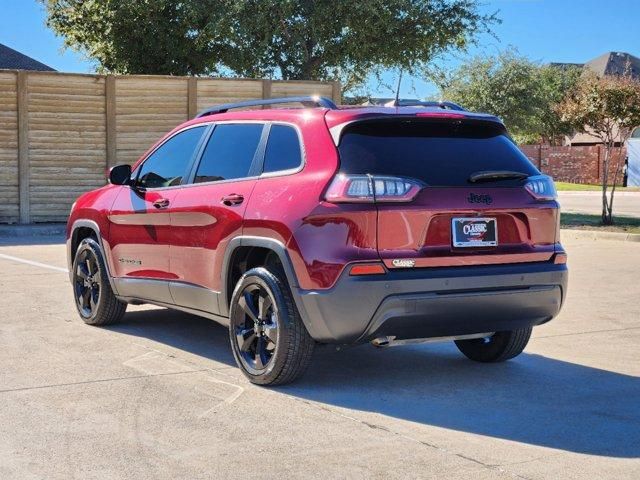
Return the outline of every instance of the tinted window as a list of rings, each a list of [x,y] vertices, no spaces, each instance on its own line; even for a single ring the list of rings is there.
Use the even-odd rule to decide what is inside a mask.
[[[263,172],[271,172],[292,169],[299,167],[302,162],[300,145],[298,135],[296,131],[293,127],[282,125],[272,125],[269,135],[268,142],[266,147]]]
[[[255,153],[259,143],[263,128],[263,124],[223,124],[216,126],[208,142],[199,165],[195,179],[195,183],[242,178],[248,176]]]
[[[534,175],[539,172],[528,159],[506,135],[503,128],[479,123],[452,123],[420,121],[358,123],[345,132],[339,147],[342,172],[347,173],[392,175],[415,178],[435,186],[459,186],[470,185],[468,178],[473,173],[485,170],[508,170]],[[503,180],[482,183],[488,185],[510,186],[522,184],[522,180]]]
[[[199,141],[206,127],[202,126],[188,129],[175,135],[165,142],[148,157],[141,166],[138,178],[138,183],[142,186],[148,188],[155,188],[179,185],[193,156]]]

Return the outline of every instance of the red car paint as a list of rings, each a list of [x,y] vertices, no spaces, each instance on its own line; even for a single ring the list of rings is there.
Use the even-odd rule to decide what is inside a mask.
[[[431,114],[412,108],[359,108],[331,110],[318,109],[274,109],[239,111],[208,116],[186,122],[167,134],[159,143],[189,125],[247,121],[282,122],[296,126],[301,134],[304,150],[304,167],[295,173],[215,183],[184,185],[138,192],[127,186],[109,185],[80,197],[72,210],[68,225],[68,236],[77,220],[91,220],[98,225],[109,270],[113,277],[169,279],[183,281],[215,291],[223,290],[221,270],[226,247],[232,239],[240,235],[272,238],[285,245],[301,289],[309,290],[330,289],[347,265],[359,262],[383,262],[388,269],[395,269],[392,259],[415,259],[415,267],[432,267],[548,261],[562,249],[558,241],[558,206],[555,201],[537,202],[524,188],[446,187],[425,187],[412,202],[400,204],[341,204],[325,202],[324,193],[341,165],[335,141],[343,126],[369,118],[395,117],[414,118]],[[492,216],[498,220],[498,248],[457,249],[452,247],[450,225],[452,216]],[[492,204],[471,204],[466,200],[470,194],[490,193]],[[473,115],[433,112],[431,116],[460,120]],[[243,202],[226,206],[220,200],[231,195],[242,195]],[[157,209],[154,202],[169,200],[169,208]],[[152,151],[153,147],[140,158],[134,168]]]

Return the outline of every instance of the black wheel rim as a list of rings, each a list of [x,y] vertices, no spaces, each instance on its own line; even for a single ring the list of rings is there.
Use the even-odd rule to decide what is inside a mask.
[[[99,301],[101,289],[101,279],[99,271],[97,259],[91,250],[83,250],[79,255],[74,272],[74,282],[76,302],[81,313],[84,317],[91,317],[95,312]]]
[[[238,300],[238,308],[234,316],[233,329],[237,350],[244,365],[250,370],[260,371],[266,369],[272,360],[277,347],[278,337],[278,313],[271,294],[262,286],[257,284],[252,284],[244,288]]]

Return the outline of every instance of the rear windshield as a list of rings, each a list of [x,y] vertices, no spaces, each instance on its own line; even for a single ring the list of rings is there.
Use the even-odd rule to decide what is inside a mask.
[[[389,175],[414,178],[433,186],[465,186],[474,185],[468,180],[471,174],[481,171],[514,171],[536,176],[539,172],[529,160],[507,136],[502,128],[485,122],[401,121],[358,122],[347,129],[343,135],[339,147],[341,172],[351,174],[368,174]],[[523,180],[503,179],[481,183],[485,185],[510,186],[521,185]]]

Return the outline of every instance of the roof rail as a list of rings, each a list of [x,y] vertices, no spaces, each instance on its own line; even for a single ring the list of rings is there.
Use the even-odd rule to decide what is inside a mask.
[[[445,109],[459,111],[467,111],[461,106],[453,102],[445,101],[425,101],[405,100],[401,100],[395,101],[387,103],[385,106],[398,107],[413,107],[411,106],[434,107]]]
[[[256,100],[251,100],[234,103],[222,104],[208,108],[198,113],[195,118],[198,118],[214,114],[225,113],[230,109],[254,107],[277,104],[296,103],[300,103],[307,107],[319,107],[331,109],[336,109],[338,108],[333,101],[328,98],[319,96],[296,96],[294,97],[285,97]]]

